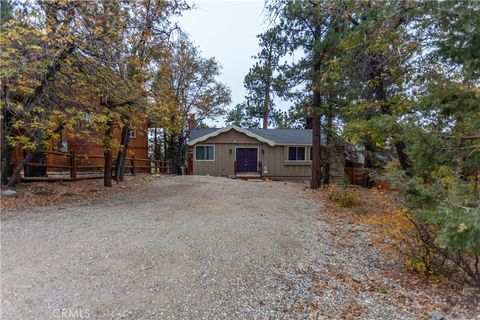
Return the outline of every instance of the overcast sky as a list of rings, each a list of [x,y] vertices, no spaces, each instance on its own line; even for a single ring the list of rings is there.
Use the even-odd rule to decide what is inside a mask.
[[[219,80],[229,86],[232,91],[232,103],[230,108],[242,101],[245,95],[243,84],[244,77],[254,62],[252,58],[259,50],[256,35],[262,33],[268,26],[263,13],[264,5],[264,0],[244,0],[238,1],[230,0],[189,1],[195,4],[197,8],[187,12],[179,20],[180,26],[189,34],[191,39],[200,49],[204,57],[214,57],[223,67]],[[215,124],[223,126],[223,118]]]

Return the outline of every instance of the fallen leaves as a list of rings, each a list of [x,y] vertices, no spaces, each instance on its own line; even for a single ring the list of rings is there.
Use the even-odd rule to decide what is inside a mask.
[[[309,269],[298,273],[311,279],[312,283],[310,293],[321,299],[325,295],[344,290],[343,298],[348,299],[341,310],[316,310],[323,306],[315,301],[299,302],[296,307],[315,313],[320,318],[333,318],[352,319],[360,317],[367,311],[368,306],[361,303],[360,296],[367,294],[375,299],[380,299],[387,304],[394,304],[407,313],[418,315],[422,319],[430,319],[433,312],[440,311],[446,314],[463,317],[480,313],[480,306],[475,289],[467,290],[462,296],[462,289],[443,279],[421,277],[407,270],[405,258],[397,253],[398,239],[410,233],[412,227],[405,212],[399,208],[401,203],[394,191],[361,188],[354,186],[354,204],[347,208],[337,201],[338,197],[332,195],[330,190],[326,188],[314,191],[299,187],[299,192],[318,198],[322,205],[318,219],[328,224],[329,228],[319,235],[319,240],[326,237],[331,241],[331,250],[333,254],[346,251],[354,254],[358,251],[365,254],[375,266],[364,273],[359,269],[350,269],[339,264],[331,265],[324,265],[326,272],[319,274]],[[459,232],[469,226],[458,225]]]
[[[93,179],[81,180],[73,182],[43,182],[23,183],[18,186],[17,191],[17,197],[13,198],[2,197],[1,206],[2,211],[9,211],[44,206],[59,204],[66,204],[80,201],[91,200],[112,194],[122,192],[128,192],[131,190],[136,189],[147,184],[162,176],[143,174],[139,174],[134,176],[125,176],[125,182],[118,184],[113,184],[112,188],[103,187],[103,179]]]

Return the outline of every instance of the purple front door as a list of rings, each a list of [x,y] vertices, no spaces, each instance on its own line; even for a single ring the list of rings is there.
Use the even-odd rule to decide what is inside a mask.
[[[237,148],[236,150],[236,154],[237,172],[257,172],[257,160],[258,152],[257,148]]]

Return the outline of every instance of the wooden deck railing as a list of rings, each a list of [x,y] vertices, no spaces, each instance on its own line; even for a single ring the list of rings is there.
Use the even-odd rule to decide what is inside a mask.
[[[103,177],[104,163],[99,164],[83,163],[91,159],[100,159],[103,163],[104,155],[93,155],[77,154],[73,152],[68,153],[55,151],[43,150],[37,151],[46,155],[47,163],[39,163],[29,162],[25,164],[25,167],[40,167],[56,169],[63,169],[68,172],[68,176],[56,177],[21,177],[25,181],[41,181],[64,180],[95,179]],[[157,173],[170,174],[172,173],[170,161],[159,160],[144,158],[137,158],[133,156],[126,158],[125,168],[129,170],[132,175],[135,175],[138,169],[154,174]],[[100,175],[91,175],[91,173],[95,173],[95,169],[98,169],[98,173],[103,173]],[[113,164],[112,168],[115,169],[116,158],[113,158]],[[79,173],[85,173],[80,176]],[[23,156],[26,157],[25,151]]]

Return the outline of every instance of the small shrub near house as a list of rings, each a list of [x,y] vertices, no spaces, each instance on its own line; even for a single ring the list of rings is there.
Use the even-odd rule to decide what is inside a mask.
[[[357,203],[357,196],[354,189],[347,185],[340,186],[332,184],[327,187],[327,192],[329,200],[331,200],[335,202],[342,207],[349,208],[353,206]]]

